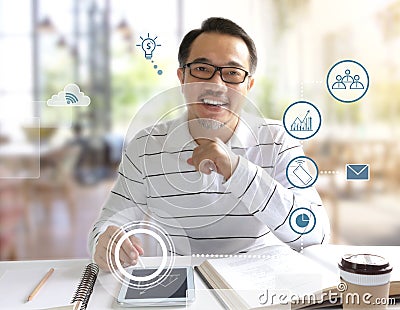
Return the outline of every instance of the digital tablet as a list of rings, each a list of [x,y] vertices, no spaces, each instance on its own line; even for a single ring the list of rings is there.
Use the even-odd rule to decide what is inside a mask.
[[[121,306],[130,307],[157,306],[162,306],[185,305],[194,301],[195,296],[193,267],[175,267],[169,272],[167,276],[160,278],[158,282],[157,277],[147,282],[138,282],[131,279],[125,279],[130,285],[122,284],[117,300],[117,301]],[[142,269],[136,268],[129,271],[132,275],[139,278],[148,276],[154,273],[158,269],[144,268]],[[150,284],[157,282],[157,285]]]

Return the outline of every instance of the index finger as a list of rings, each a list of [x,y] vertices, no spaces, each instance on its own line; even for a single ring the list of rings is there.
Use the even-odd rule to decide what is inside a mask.
[[[144,253],[143,247],[141,242],[138,238],[134,236],[131,236],[129,237],[132,244],[137,250],[139,253],[139,255],[143,255]]]
[[[132,243],[130,239],[131,238],[126,238],[123,242],[121,246],[121,250],[128,256],[131,261],[132,262],[137,259],[139,255],[139,251],[137,249]]]

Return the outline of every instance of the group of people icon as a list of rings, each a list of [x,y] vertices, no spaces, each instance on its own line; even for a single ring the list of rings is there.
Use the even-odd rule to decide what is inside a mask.
[[[347,88],[346,84],[350,84],[349,88],[352,89],[364,89],[364,85],[359,81],[360,77],[360,76],[355,74],[353,78],[350,74],[350,70],[348,69],[347,69],[344,76],[338,75],[336,77],[337,82],[333,83],[332,88],[333,89],[347,89]]]

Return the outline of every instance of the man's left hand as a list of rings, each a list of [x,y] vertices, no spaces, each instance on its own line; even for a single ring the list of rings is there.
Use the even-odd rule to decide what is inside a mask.
[[[187,160],[187,163],[194,166],[196,170],[206,174],[210,174],[214,169],[218,173],[224,176],[225,180],[229,179],[235,170],[238,164],[239,160],[239,156],[233,153],[218,137],[215,141],[203,139],[199,145],[195,148],[193,152],[192,157]],[[213,163],[212,165],[210,161]]]

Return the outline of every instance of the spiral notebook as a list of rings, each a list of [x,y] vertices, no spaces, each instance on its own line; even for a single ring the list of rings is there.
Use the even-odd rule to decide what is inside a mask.
[[[96,281],[98,275],[99,269],[98,265],[95,263],[89,263],[85,268],[77,288],[75,293],[72,298],[71,303],[75,305],[75,310],[82,310],[86,309],[91,295],[92,294],[94,285]]]
[[[108,300],[108,295],[102,286],[97,287],[96,282],[99,282],[99,268],[89,260],[85,259],[72,260],[46,261],[21,261],[0,263],[0,290],[1,294],[0,303],[0,309],[42,309],[73,310],[75,305],[80,304],[80,309],[90,308],[97,309],[100,300]],[[50,267],[55,269],[53,273],[46,282],[37,294],[31,301],[27,302],[27,298],[38,284]],[[111,284],[115,278],[111,276]]]
[[[87,307],[98,275],[99,269],[98,265],[95,263],[89,263],[85,268],[80,279],[79,283],[71,300],[71,305],[44,309],[47,310],[85,310]]]

